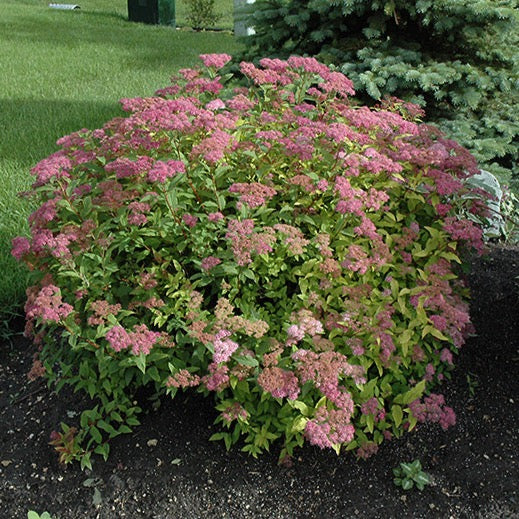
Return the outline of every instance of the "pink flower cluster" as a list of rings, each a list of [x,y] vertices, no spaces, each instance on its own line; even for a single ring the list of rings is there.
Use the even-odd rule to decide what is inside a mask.
[[[449,427],[455,425],[456,421],[456,417],[453,409],[445,405],[445,400],[443,395],[431,393],[429,396],[424,398],[422,403],[420,400],[416,400],[410,403],[409,407],[414,417],[420,422],[429,422],[438,423],[445,430]]]
[[[124,157],[115,159],[115,160],[104,167],[107,172],[115,172],[116,178],[121,179],[128,177],[138,176],[139,175],[148,173],[152,167],[154,160],[147,156],[143,156],[134,161]]]
[[[119,325],[113,327],[106,333],[106,339],[112,349],[118,352],[131,348],[131,350],[134,355],[143,354],[148,355],[155,344],[161,339],[162,335],[160,332],[154,332],[149,330],[145,324],[144,324],[134,326],[134,331],[129,332]]]
[[[284,242],[287,247],[288,251],[295,255],[300,255],[304,253],[305,247],[311,242],[305,238],[303,232],[299,229],[293,226],[285,224],[275,224],[273,227],[275,230],[284,235]]]
[[[228,407],[223,411],[222,411],[221,415],[225,423],[230,423],[237,419],[246,420],[248,416],[247,412],[239,402],[235,402]]]
[[[275,232],[272,228],[264,227],[261,232],[254,232],[254,220],[247,219],[242,221],[236,220],[230,220],[228,224],[228,231],[225,237],[231,240],[232,246],[232,250],[238,265],[242,266],[252,263],[251,253],[254,252],[257,254],[268,254],[273,250],[272,246],[276,240]]]
[[[338,352],[334,351],[328,351],[317,353],[304,349],[300,349],[291,355],[297,363],[296,373],[303,384],[310,381],[314,384],[317,389],[340,409],[353,413],[353,401],[351,395],[344,388],[340,386],[340,377],[345,376],[352,377],[356,383],[365,383],[364,370],[361,366],[349,364],[345,356]]]
[[[259,207],[267,203],[267,201],[276,195],[276,189],[257,182],[254,182],[249,184],[245,183],[234,183],[229,188],[229,192],[233,193],[237,193],[241,195],[239,199],[241,203],[246,205],[251,208]]]
[[[208,369],[210,373],[202,378],[202,382],[208,390],[213,391],[219,392],[228,387],[229,383],[229,367],[225,364],[219,364],[215,362],[209,364]]]
[[[185,173],[185,166],[183,162],[175,160],[171,160],[166,162],[160,161],[156,161],[153,166],[149,171],[147,177],[150,182],[155,182],[164,183],[169,178],[173,177],[179,173]]]
[[[385,419],[386,414],[385,410],[380,408],[379,402],[376,397],[372,397],[362,404],[361,405],[361,413],[364,415],[373,415],[375,423],[382,421]]]
[[[239,348],[239,344],[227,338],[231,336],[231,332],[228,330],[221,330],[216,333],[213,343],[214,349],[213,362],[217,364],[221,363],[226,362],[231,358],[231,355]]]
[[[205,66],[208,68],[212,68],[219,69],[229,62],[233,58],[229,55],[224,53],[217,54],[216,53],[212,54],[203,54],[199,56]]]
[[[192,373],[185,369],[181,369],[172,376],[167,379],[166,384],[167,387],[184,388],[199,386],[200,382],[200,377],[197,375],[192,374]]]
[[[329,448],[335,445],[351,442],[354,436],[355,429],[351,422],[351,413],[341,409],[328,410],[324,405],[317,409],[314,419],[307,421],[305,428],[305,437],[309,440],[310,444],[315,445],[321,448]]]
[[[209,256],[201,260],[201,268],[205,270],[209,270],[213,268],[221,263],[221,259],[217,257],[213,256]]]
[[[294,401],[300,393],[299,380],[292,371],[285,370],[275,366],[274,366],[264,368],[258,376],[257,381],[264,391],[269,393],[276,398],[287,398]]]
[[[314,317],[311,311],[305,309],[301,309],[297,313],[292,315],[293,320],[297,321],[297,324],[291,325],[287,330],[287,339],[285,344],[288,346],[296,344],[302,340],[307,333],[311,338],[323,333],[324,331],[322,323]]]
[[[207,137],[195,146],[193,146],[191,153],[192,157],[202,156],[208,163],[215,163],[223,159],[225,153],[229,148],[234,139],[229,133],[221,130],[215,130],[210,137]]]
[[[128,205],[129,212],[128,219],[129,224],[138,226],[147,223],[147,218],[146,214],[150,211],[151,207],[149,203],[134,201]]]
[[[115,304],[111,304],[105,300],[96,300],[90,304],[90,309],[93,313],[88,319],[87,321],[89,325],[94,326],[101,325],[105,324],[107,316],[112,315],[117,316],[122,307],[119,303]]]
[[[73,312],[73,308],[70,304],[63,302],[60,289],[54,285],[50,284],[42,287],[35,297],[29,296],[25,308],[26,316],[29,321],[36,318],[41,318],[43,322],[52,322],[57,323],[63,320]]]
[[[67,157],[64,151],[59,151],[42,160],[30,171],[36,178],[36,180],[32,187],[38,187],[47,184],[51,179],[70,178],[70,170],[72,166],[72,162],[69,157]]]
[[[451,216],[445,218],[444,226],[444,230],[450,235],[452,239],[465,241],[468,245],[472,247],[481,254],[483,253],[484,249],[482,229],[469,220],[465,219],[462,220],[455,217],[449,217]]]
[[[28,254],[31,249],[31,244],[27,238],[23,237],[16,237],[12,239],[12,248],[11,253],[17,260],[21,260],[27,254]]]

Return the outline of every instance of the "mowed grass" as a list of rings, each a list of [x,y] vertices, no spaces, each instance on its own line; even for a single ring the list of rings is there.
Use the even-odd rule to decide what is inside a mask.
[[[65,11],[49,9],[47,0],[0,0],[0,319],[5,322],[7,314],[21,307],[26,286],[26,271],[10,255],[12,237],[28,234],[27,216],[34,209],[16,194],[29,188],[32,181],[29,170],[41,159],[57,150],[55,143],[58,138],[81,128],[97,128],[115,116],[122,115],[118,101],[122,97],[148,96],[169,83],[170,76],[178,69],[196,64],[200,53],[225,52],[231,54],[239,48],[231,33],[192,32],[128,22],[126,0],[80,0],[81,11]]]

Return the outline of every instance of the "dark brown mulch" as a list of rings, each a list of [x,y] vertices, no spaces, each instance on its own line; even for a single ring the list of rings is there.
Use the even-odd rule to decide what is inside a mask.
[[[60,420],[71,421],[81,410],[81,399],[72,393],[52,394],[37,383],[28,383],[26,375],[31,363],[32,347],[22,338],[0,349],[0,509],[1,518],[25,518],[28,510],[47,511],[58,518],[187,518],[341,518],[345,517],[382,518],[519,518],[519,424],[519,250],[511,248],[496,248],[487,259],[476,259],[470,281],[473,295],[471,312],[477,333],[462,349],[452,380],[445,385],[445,397],[457,414],[457,425],[445,432],[435,425],[423,426],[399,440],[384,444],[377,455],[366,461],[358,461],[351,455],[340,455],[311,448],[302,449],[292,467],[278,467],[276,452],[256,460],[236,450],[227,453],[221,444],[209,442],[215,415],[209,402],[194,394],[164,401],[158,411],[148,414],[134,433],[114,441],[108,462],[96,461],[92,472],[82,472],[78,466],[61,467],[48,441],[50,431],[58,428]],[[433,481],[424,491],[404,491],[392,483],[392,467],[418,458]]]

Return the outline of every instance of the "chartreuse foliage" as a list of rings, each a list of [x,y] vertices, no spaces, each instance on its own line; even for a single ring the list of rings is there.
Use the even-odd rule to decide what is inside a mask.
[[[246,59],[265,56],[284,57],[295,54],[316,56],[322,61],[335,65],[353,81],[356,90],[371,104],[388,94],[417,103],[426,109],[428,120],[437,124],[449,135],[471,150],[485,168],[509,181],[511,171],[519,188],[518,146],[519,124],[519,13],[516,0],[379,0],[368,2],[361,0],[257,0],[249,9],[249,24],[254,26],[255,34],[245,39],[248,49],[245,54]]]
[[[445,428],[454,423],[454,413],[431,388],[446,376],[470,326],[465,291],[454,269],[468,250],[482,250],[481,228],[463,215],[483,215],[485,207],[467,181],[479,168],[466,150],[431,127],[413,121],[421,112],[416,106],[396,101],[377,111],[351,104],[352,82],[312,58],[264,59],[261,68],[242,62],[241,69],[251,86],[235,88],[217,73],[231,57],[224,55],[203,55],[204,69],[182,69],[173,84],[150,98],[123,99],[122,104],[129,116],[112,120],[99,130],[83,130],[60,140],[61,150],[40,162],[32,171],[36,178],[30,196],[40,206],[30,217],[31,238],[15,238],[12,252],[32,269],[33,286],[28,290],[26,331],[41,348],[30,375],[44,374],[58,390],[68,383],[97,401],[74,426],[64,425],[51,439],[64,463],[78,458],[87,467],[93,452],[108,456],[110,439],[127,432],[138,423],[137,389],[144,386],[172,396],[188,386],[215,397],[222,428],[212,438],[224,440],[228,447],[242,438],[244,451],[257,455],[279,440],[282,459],[306,440],[322,448],[354,450],[363,458],[375,452],[381,443],[429,419]]]

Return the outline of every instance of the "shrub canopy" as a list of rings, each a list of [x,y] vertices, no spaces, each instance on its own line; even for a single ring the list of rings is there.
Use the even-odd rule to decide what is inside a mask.
[[[137,421],[133,396],[139,387],[152,385],[159,394],[192,387],[215,396],[224,431],[214,434],[229,446],[243,437],[245,451],[256,455],[280,438],[283,458],[306,440],[321,447],[356,449],[361,457],[375,452],[378,444],[428,419],[447,427],[454,422],[454,414],[431,389],[446,376],[470,326],[464,288],[453,268],[468,250],[482,250],[481,229],[473,220],[486,209],[464,181],[479,170],[471,154],[434,128],[413,121],[423,113],[418,107],[395,99],[374,110],[352,104],[352,81],[312,58],[263,59],[260,68],[243,61],[241,69],[251,86],[232,88],[219,71],[231,57],[224,55],[203,55],[204,69],[185,69],[154,97],[121,100],[128,117],[114,119],[97,131],[82,130],[59,140],[62,149],[33,168],[36,178],[31,195],[41,205],[30,217],[32,237],[14,239],[13,254],[33,268],[34,285],[27,291],[27,331],[41,347],[31,375],[44,374],[59,387],[69,383],[99,401],[95,408],[84,412],[78,430],[65,427],[53,440],[64,462],[79,457],[86,466],[92,451],[108,455],[107,439],[128,431]]]

